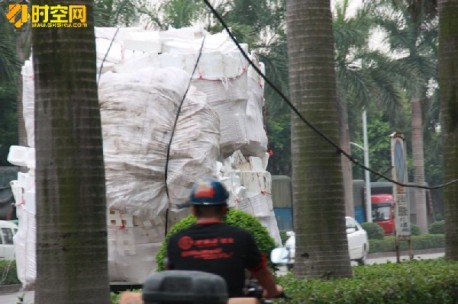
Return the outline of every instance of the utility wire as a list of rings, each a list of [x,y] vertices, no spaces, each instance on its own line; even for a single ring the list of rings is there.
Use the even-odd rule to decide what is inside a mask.
[[[168,200],[170,201],[169,191],[167,182],[168,176],[168,169],[170,157],[171,147],[176,128],[181,110],[183,104],[185,100],[192,82],[192,79],[198,66],[203,50],[205,42],[206,37],[204,36],[200,47],[198,55],[186,89],[184,94],[178,107],[172,131],[169,142],[167,147],[166,162],[164,172],[164,181],[166,193]],[[164,235],[166,236],[168,232],[169,207],[167,208],[165,216],[165,226]]]
[[[164,176],[165,180],[164,179],[167,198],[169,198],[169,194],[167,182],[168,172],[168,168],[170,155],[171,147],[177,124],[181,110],[183,104],[188,92],[192,82],[192,79],[196,71],[202,54],[205,41],[205,37],[204,35],[199,51],[198,56],[194,65],[194,67],[190,78],[185,92],[179,105],[176,115],[170,139],[168,145],[167,149],[166,160]]]
[[[442,188],[450,185],[458,181],[458,179],[455,179],[446,183],[434,186],[428,186],[402,183],[386,176],[374,170],[363,165],[357,160],[339,146],[308,121],[307,121],[299,111],[285,95],[274,85],[270,79],[266,77],[260,69],[253,62],[240,45],[221,16],[209,2],[208,0],[203,0],[208,7],[224,28],[243,56],[253,68],[272,88],[288,105],[297,116],[320,137],[322,138],[337,150],[337,152],[343,155],[354,164],[375,175],[397,185],[405,187],[416,188],[429,189],[429,190]]]

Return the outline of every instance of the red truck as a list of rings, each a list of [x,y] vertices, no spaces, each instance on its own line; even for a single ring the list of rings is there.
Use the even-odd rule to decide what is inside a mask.
[[[384,229],[385,235],[393,235],[395,231],[395,221],[394,216],[395,218],[394,203],[393,196],[390,194],[377,194],[371,195],[372,213],[372,218],[373,222],[379,225]]]

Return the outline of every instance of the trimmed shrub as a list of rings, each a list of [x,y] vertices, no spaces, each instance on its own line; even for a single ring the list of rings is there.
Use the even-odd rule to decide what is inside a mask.
[[[417,236],[411,236],[412,245],[412,249],[415,250],[435,248],[444,248],[445,242],[444,235],[440,234],[432,235],[434,234],[424,234]],[[395,251],[395,236],[387,236],[382,240],[370,240],[370,253]],[[404,241],[400,241],[400,250],[408,250],[408,242]]]
[[[16,262],[13,260],[14,261],[8,260],[1,260],[0,263],[0,285],[5,285],[20,284],[20,282],[17,276]]]
[[[367,222],[360,224],[367,233],[370,240],[382,240],[384,237],[384,231],[382,227],[375,223],[371,223]]]
[[[401,304],[422,304],[426,303],[445,304],[455,303],[458,298],[458,262],[448,262],[441,258],[436,260],[416,260],[400,263],[392,263],[358,267],[353,267],[354,278],[349,278],[327,280],[313,279],[298,280],[291,274],[278,278],[278,283],[283,286],[287,295],[292,299],[292,303],[304,303],[323,304],[327,303],[340,304],[354,303]],[[291,303],[282,301],[278,303]]]
[[[230,208],[225,219],[225,223],[242,228],[252,233],[253,236],[261,252],[264,253],[267,258],[270,256],[270,252],[275,248],[275,242],[268,232],[266,228],[262,226],[258,219],[243,211]],[[164,260],[166,253],[166,249],[170,236],[189,227],[195,223],[196,219],[193,215],[189,215],[177,223],[171,228],[161,246],[156,256],[157,271],[161,271],[165,269]]]
[[[445,221],[443,220],[441,221],[436,221],[431,224],[429,228],[429,233],[432,234],[444,234],[445,232]]]
[[[421,232],[419,226],[415,224],[411,223],[411,234],[412,236],[416,236],[421,235]]]

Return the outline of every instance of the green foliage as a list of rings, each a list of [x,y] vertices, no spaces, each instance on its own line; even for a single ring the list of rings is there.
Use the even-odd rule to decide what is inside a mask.
[[[120,294],[114,293],[112,291],[111,296],[111,303],[114,304],[119,304],[120,298]]]
[[[291,175],[291,139],[290,114],[284,114],[282,115],[274,115],[266,117],[267,134],[269,135],[269,149],[271,149],[273,154],[269,158],[269,162],[267,170],[274,175]]]
[[[0,260],[0,286],[3,285],[20,284],[20,282],[18,278],[17,277],[16,262],[15,261],[5,260]]]
[[[382,227],[375,223],[371,223],[367,222],[360,224],[367,233],[370,240],[383,240],[384,236],[384,231]]]
[[[271,250],[275,248],[275,242],[269,234],[266,228],[261,225],[258,219],[242,211],[230,208],[226,216],[225,221],[227,224],[239,227],[251,232],[261,252],[269,258]],[[164,270],[164,259],[166,256],[167,243],[172,235],[189,227],[195,223],[196,219],[193,215],[189,215],[177,223],[171,228],[161,246],[156,256],[157,271],[161,271]]]
[[[127,26],[131,26],[138,19],[138,15],[135,7],[132,1],[126,0],[95,0],[94,5],[94,14],[95,26],[104,27],[111,27],[120,25]]]
[[[411,226],[411,235],[413,236],[417,236],[421,234],[421,233],[420,229],[418,225],[412,223]]]
[[[436,221],[431,224],[429,228],[429,233],[432,234],[444,234],[445,232],[445,221],[443,220],[439,221]]]
[[[445,248],[445,240],[443,234],[423,234],[421,235],[411,237],[412,243],[412,249],[415,250],[435,248]],[[370,253],[381,252],[388,252],[395,251],[395,236],[387,236],[382,240],[370,240]],[[408,250],[408,241],[400,241],[400,250]]]
[[[16,79],[19,69],[19,63],[16,55],[16,51],[14,31],[14,27],[8,21],[6,17],[6,13],[8,10],[7,1],[0,1],[0,83],[2,84],[7,81],[13,81]]]
[[[280,231],[280,237],[283,245],[284,243],[285,245],[286,240],[289,238],[286,234],[286,231]]]
[[[11,164],[7,162],[7,155],[8,155],[10,146],[17,144],[18,140],[17,125],[16,100],[16,88],[15,83],[11,82],[4,84],[0,85],[0,166],[10,166]]]
[[[278,283],[284,287],[286,294],[292,298],[295,303],[309,303],[320,304],[329,303],[338,304],[365,303],[382,304],[386,303],[395,304],[420,304],[429,303],[442,304],[455,303],[458,296],[458,262],[447,262],[443,259],[436,260],[414,261],[357,267],[353,267],[354,279],[316,280],[298,280],[291,274],[278,278]],[[290,303],[283,301],[279,303]]]
[[[207,8],[204,2],[199,0],[169,0],[163,5],[162,11],[166,17],[165,18],[165,23],[175,28],[180,28],[190,26],[201,17],[205,13]]]

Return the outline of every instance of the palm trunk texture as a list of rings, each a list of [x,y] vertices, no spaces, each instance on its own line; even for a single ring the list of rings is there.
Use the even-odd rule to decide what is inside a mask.
[[[411,100],[412,126],[412,149],[413,167],[414,183],[420,185],[425,185],[424,158],[424,151],[422,117],[422,112],[420,98],[413,97]],[[419,226],[421,233],[428,233],[427,213],[426,196],[425,189],[415,188],[416,221],[416,224]]]
[[[352,277],[346,237],[344,215],[345,217],[344,192],[340,154],[328,143],[307,126],[293,112],[292,117],[292,145],[294,222],[296,234],[296,258],[294,271],[298,278],[341,277]],[[339,137],[336,92],[336,79],[334,67],[334,50],[330,1],[314,0],[287,0],[287,19],[290,90],[292,101],[302,114],[308,120],[335,143],[339,143]]]
[[[111,304],[108,281],[105,183],[100,115],[97,96],[95,43],[92,8],[93,2],[88,0],[76,1],[39,0],[31,3],[37,5],[59,5],[82,4],[87,6],[88,28],[34,28],[32,34],[34,70],[35,74],[35,136],[36,158],[37,238],[37,273],[35,299],[35,304],[59,304],[80,303]]]
[[[458,173],[458,17],[458,0],[438,0],[439,12],[439,81],[441,96],[442,135],[444,151],[444,177],[445,181],[449,181],[457,179]],[[458,261],[458,184],[454,183],[444,189],[445,229],[445,244],[446,248],[445,255],[447,259]]]

